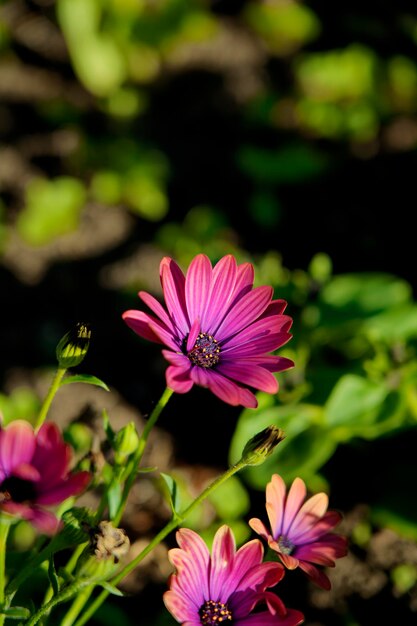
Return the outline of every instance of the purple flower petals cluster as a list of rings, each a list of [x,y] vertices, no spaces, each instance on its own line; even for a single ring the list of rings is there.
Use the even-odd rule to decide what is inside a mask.
[[[71,458],[71,449],[63,440],[57,425],[45,422],[36,434],[29,423],[23,420],[16,420],[0,430],[0,511],[22,518],[30,522],[42,532],[51,535],[59,529],[60,523],[54,514],[43,507],[59,504],[69,497],[80,494],[86,487],[91,478],[88,472],[69,473],[69,465]]]
[[[284,574],[284,569],[280,563],[263,562],[263,548],[261,542],[256,539],[248,542],[236,551],[235,539],[230,528],[224,524],[217,532],[214,538],[211,555],[203,540],[194,531],[184,528],[177,531],[177,540],[179,548],[170,549],[169,558],[176,571],[170,578],[170,588],[164,595],[165,605],[177,621],[185,626],[224,626],[228,624],[235,626],[296,626],[303,621],[303,614],[296,610],[287,609],[279,598],[269,590],[281,580]]]
[[[173,259],[167,257],[162,260],[160,267],[160,276],[166,309],[149,293],[139,291],[139,296],[154,315],[137,310],[128,310],[123,315],[124,321],[141,337],[165,345],[163,355],[170,364],[166,372],[167,385],[177,393],[187,393],[194,384],[208,388],[218,397],[229,404],[255,408],[258,402],[251,389],[274,393],[278,392],[278,383],[273,373],[292,368],[293,362],[287,358],[268,354],[284,345],[290,338],[291,318],[283,313],[287,303],[283,300],[273,300],[273,288],[267,286],[253,287],[254,269],[250,263],[237,264],[232,255],[224,256],[213,268],[207,255],[199,254],[192,261],[185,276]]]

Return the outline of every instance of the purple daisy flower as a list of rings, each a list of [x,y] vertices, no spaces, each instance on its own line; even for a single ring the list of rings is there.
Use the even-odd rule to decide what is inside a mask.
[[[0,511],[29,521],[42,532],[51,535],[59,529],[60,522],[52,512],[45,510],[44,506],[59,504],[69,497],[80,494],[88,484],[91,475],[87,472],[69,473],[69,464],[71,457],[71,449],[63,440],[56,425],[45,422],[36,434],[29,423],[23,420],[16,420],[0,430]]]
[[[327,511],[328,505],[328,496],[324,493],[319,493],[306,500],[307,491],[304,481],[299,478],[295,479],[287,495],[285,483],[279,475],[274,474],[266,488],[266,506],[271,528],[271,533],[259,519],[253,517],[249,522],[250,527],[268,542],[270,548],[277,552],[283,564],[289,569],[301,568],[315,584],[327,590],[331,587],[330,580],[322,570],[318,569],[316,565],[335,567],[335,559],[345,556],[347,552],[347,539],[332,532],[333,528],[341,521],[341,515],[335,511]]]
[[[163,355],[170,364],[166,372],[167,386],[178,393],[186,393],[196,384],[208,388],[222,400],[232,405],[256,408],[257,402],[255,395],[247,387],[275,394],[278,390],[278,382],[272,373],[286,370],[294,365],[290,359],[268,354],[285,344],[290,339],[291,317],[282,314],[286,306],[285,300],[273,300],[273,288],[266,286],[253,288],[254,272],[253,267],[249,262],[238,265],[232,255],[224,256],[213,268],[207,255],[199,254],[192,261],[185,276],[177,264],[170,258],[166,257],[161,261],[160,274],[166,309],[147,292],[139,292],[139,296],[156,316],[137,310],[128,310],[123,315],[124,321],[141,337],[167,346],[169,350],[163,350]]]
[[[214,538],[211,556],[206,545],[197,533],[188,529],[180,529],[177,533],[177,541],[180,547],[169,550],[169,558],[176,571],[170,578],[170,590],[164,593],[164,603],[175,619],[184,626],[216,626],[229,624],[235,626],[296,626],[302,622],[305,617],[299,611],[286,608],[280,599],[272,592],[266,590],[279,582],[284,574],[284,569],[280,563],[262,563],[263,549],[261,542],[255,539],[245,544],[237,552],[233,532],[225,524],[217,532]]]

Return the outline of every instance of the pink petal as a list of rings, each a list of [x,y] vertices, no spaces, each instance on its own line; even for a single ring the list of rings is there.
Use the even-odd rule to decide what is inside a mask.
[[[125,322],[136,334],[145,339],[158,343],[165,343],[160,338],[150,327],[150,322],[152,321],[157,322],[156,318],[154,318],[141,311],[135,310],[128,310],[122,314],[122,317]]]
[[[0,465],[3,475],[7,477],[13,472],[14,467],[23,464],[31,462],[35,447],[35,435],[32,426],[27,422],[23,420],[14,420],[10,424],[0,431]]]
[[[181,270],[174,260],[164,256],[161,262],[160,267],[160,271],[161,283],[163,288],[164,298],[171,318],[174,324],[181,332],[184,337],[187,333],[190,325],[186,308],[185,293],[185,277]]]
[[[254,279],[254,269],[252,263],[244,263],[237,267],[237,273],[233,296],[233,300],[230,307],[233,307],[237,301],[241,299],[244,295],[252,290]]]
[[[176,532],[176,540],[181,549],[182,549],[188,553],[194,558],[200,562],[201,566],[201,572],[206,571],[209,565],[210,559],[210,553],[205,543],[199,535],[193,530],[186,528],[182,528]]]
[[[225,584],[223,590],[223,597],[227,598],[237,589],[242,588],[245,584],[246,573],[253,568],[262,562],[263,554],[263,547],[261,543],[258,539],[253,539],[240,547],[235,556],[233,568],[233,574]]]
[[[40,472],[32,465],[23,463],[13,468],[13,476],[20,478],[27,481],[36,482],[40,480],[41,476]]]
[[[258,402],[255,395],[248,389],[241,387],[238,388],[239,394],[239,405],[240,405],[246,408],[257,408]]]
[[[305,543],[311,543],[330,531],[341,521],[341,514],[335,511],[328,511],[317,521],[315,521],[314,525],[308,527],[300,528],[298,533],[292,533],[293,541],[298,544]]]
[[[297,559],[309,561],[323,565],[332,566],[337,558],[340,558],[347,555],[347,538],[331,533],[329,533],[316,542],[302,545],[297,548]]]
[[[286,517],[285,527],[290,535],[291,538],[307,531],[315,525],[322,518],[326,511],[328,506],[328,496],[324,493],[317,493],[306,501],[292,520],[287,525],[287,519]],[[293,498],[293,495],[290,490],[287,501],[287,511],[289,505],[294,499],[294,505],[295,507],[300,500]],[[292,488],[295,493],[298,488],[294,487],[296,480],[302,480],[300,479],[296,479],[293,484]]]
[[[183,528],[178,531],[176,535],[177,541],[180,548],[170,550],[168,554],[171,562],[178,570],[177,580],[183,589],[186,589],[188,594],[192,597],[198,608],[201,606],[203,598],[209,598],[209,571],[210,555],[206,545],[199,535],[190,529]]]
[[[138,295],[142,300],[157,316],[165,325],[165,326],[171,330],[174,335],[176,333],[176,329],[173,327],[172,322],[169,316],[163,307],[156,298],[144,291],[140,291]]]
[[[48,505],[59,504],[71,496],[79,495],[87,486],[91,479],[91,473],[83,471],[70,475],[67,479],[62,481],[50,488],[43,486],[41,482],[39,485],[41,492],[36,499],[38,504]]]
[[[189,320],[202,319],[206,311],[210,292],[212,275],[212,267],[209,258],[203,254],[199,254],[191,262],[187,272],[185,284],[185,295]]]
[[[264,317],[271,315],[282,315],[287,306],[287,302],[281,298],[276,300],[272,300],[270,304],[262,315]],[[285,316],[281,316],[286,318],[292,322],[291,318]]]
[[[212,550],[209,597],[218,599],[222,602],[227,602],[229,595],[227,592],[228,587],[227,583],[233,572],[234,558],[236,547],[233,534],[228,526],[224,525],[219,528],[214,537]],[[235,580],[233,575],[235,582],[235,586],[240,580]]]
[[[300,478],[296,478],[293,482],[287,496],[281,533],[291,539],[292,536],[293,524],[295,518],[298,514],[301,506],[305,499],[307,493],[305,483]]]
[[[264,591],[268,588],[272,587],[282,580],[285,572],[283,567],[280,563],[272,562],[265,562],[257,565],[249,570],[241,581],[236,591],[245,590],[250,588],[256,590],[257,592]]]
[[[257,319],[265,310],[271,300],[273,292],[272,287],[262,286],[254,289],[242,297],[230,310],[214,333],[218,341],[226,339],[245,328],[249,324]]]
[[[201,317],[202,325],[206,333],[213,334],[215,330],[227,311],[234,294],[237,272],[237,267],[235,259],[232,255],[225,255],[215,266],[213,270],[211,288],[205,314]]]
[[[310,563],[304,561],[300,561],[300,567],[315,584],[322,588],[326,590],[331,590],[331,584],[329,579],[325,573]]]
[[[239,387],[233,382],[211,369],[207,374],[207,385],[212,392],[212,393],[225,402],[233,406],[237,406],[240,405],[240,399],[241,399]]]
[[[201,620],[197,621],[198,613],[195,607],[183,596],[169,590],[163,594],[163,601],[167,609],[173,616],[176,620],[182,624],[188,620],[188,623],[199,625]],[[194,617],[196,621],[192,621]]]
[[[191,369],[191,363],[188,358],[183,354],[178,352],[174,352],[170,350],[162,350],[162,353],[165,359],[171,364],[181,368],[185,371]]]
[[[241,346],[249,343],[258,341],[261,338],[279,334],[281,331],[278,323],[280,318],[277,316],[272,318],[261,319],[254,321],[242,331],[227,339],[223,340],[222,345],[224,350],[229,350],[233,348],[237,348]]]
[[[266,507],[271,527],[272,535],[277,540],[282,533],[285,505],[286,487],[284,481],[278,474],[274,474],[271,478],[271,481],[267,484],[266,491]]]
[[[167,386],[175,392],[180,394],[187,393],[191,389],[193,385],[193,381],[190,377],[190,370],[187,370],[182,366],[179,367],[174,365],[170,365],[167,369],[165,374]]]
[[[283,616],[274,615],[269,612],[264,612],[253,614],[239,620],[239,626],[297,626],[304,622],[304,616],[300,611],[292,609],[287,609],[286,614]]]
[[[268,352],[273,351],[283,346],[291,339],[291,335],[283,333],[270,333],[256,339],[246,340],[246,328],[242,333],[241,342],[237,345],[232,347],[226,346],[222,353],[224,359],[226,357],[230,360],[240,358],[244,358],[252,356],[261,356]]]
[[[251,518],[248,523],[251,528],[259,535],[268,541],[271,536],[266,527],[260,519],[256,518]]]
[[[187,353],[191,351],[193,348],[195,344],[198,335],[200,331],[200,322],[199,318],[196,318],[191,327],[187,341],[187,343],[186,347]]]
[[[256,365],[242,363],[240,362],[235,363],[225,361],[227,362],[221,362],[217,368],[218,372],[242,384],[273,394],[278,391],[278,382],[272,373]]]
[[[63,440],[60,432],[56,424],[49,422],[45,422],[42,426],[37,434],[36,441],[36,448],[33,456],[32,463],[40,473],[42,478],[41,485],[43,489],[49,489],[61,481],[67,474],[71,456],[71,449]]]
[[[149,327],[152,332],[160,339],[161,343],[163,343],[173,350],[176,351],[181,347],[178,338],[173,336],[171,332],[167,328],[163,326],[161,322],[156,320],[149,323]]]
[[[0,508],[7,513],[25,520],[31,523],[41,532],[48,535],[53,535],[59,530],[62,524],[53,513],[39,508],[35,506],[30,506],[22,503],[9,502],[2,504]]]

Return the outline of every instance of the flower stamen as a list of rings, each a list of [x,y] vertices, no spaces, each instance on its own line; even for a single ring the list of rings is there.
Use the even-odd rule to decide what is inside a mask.
[[[278,545],[282,554],[289,555],[291,555],[296,545],[292,543],[291,540],[284,535],[281,535],[278,539]]]
[[[219,362],[220,358],[220,347],[218,341],[210,334],[201,332],[197,337],[196,341],[192,350],[187,355],[190,361],[195,365],[205,368],[211,368]]]
[[[228,609],[227,604],[217,601],[208,600],[200,607],[199,611],[200,623],[204,626],[216,626],[219,624],[232,624],[232,612]]]

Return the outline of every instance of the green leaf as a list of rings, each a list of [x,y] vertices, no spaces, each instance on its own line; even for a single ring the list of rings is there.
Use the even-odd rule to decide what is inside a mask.
[[[102,388],[109,392],[109,387],[101,380],[93,375],[83,374],[76,374],[78,375],[73,375],[66,377],[61,381],[61,385],[75,383],[82,383],[94,385]]]
[[[334,388],[327,401],[324,407],[324,411],[326,423],[333,429],[343,427],[344,431],[340,431],[340,439],[344,439],[346,434],[349,439],[349,429],[353,429],[357,434],[363,426],[367,426],[375,422],[382,405],[388,394],[388,390],[383,384],[371,381],[362,377],[351,374],[347,374],[341,378]]]
[[[387,309],[410,302],[412,294],[411,286],[407,282],[389,274],[372,273],[343,274],[335,277],[321,290],[320,300],[334,308],[349,308],[352,313],[374,314]]]
[[[107,438],[112,447],[113,447],[113,443],[115,438],[116,433],[113,429],[110,423],[110,420],[107,412],[104,408],[102,415],[103,415],[103,427]]]
[[[406,304],[383,312],[378,315],[368,319],[365,323],[363,329],[366,334],[374,341],[385,341],[391,343],[401,341],[407,341],[417,337],[417,306],[414,304]]]
[[[174,515],[179,511],[180,507],[180,496],[178,486],[175,480],[169,475],[162,472],[161,471],[160,475],[165,482],[165,483],[168,488],[168,495],[167,499]]]
[[[9,619],[16,619],[14,620],[20,619],[27,620],[31,614],[28,608],[17,606],[6,608],[0,607],[0,614],[5,615]]]
[[[102,581],[96,584],[99,584],[97,585],[102,587],[111,594],[116,596],[123,597],[124,597],[124,593],[117,588],[106,581]]]

